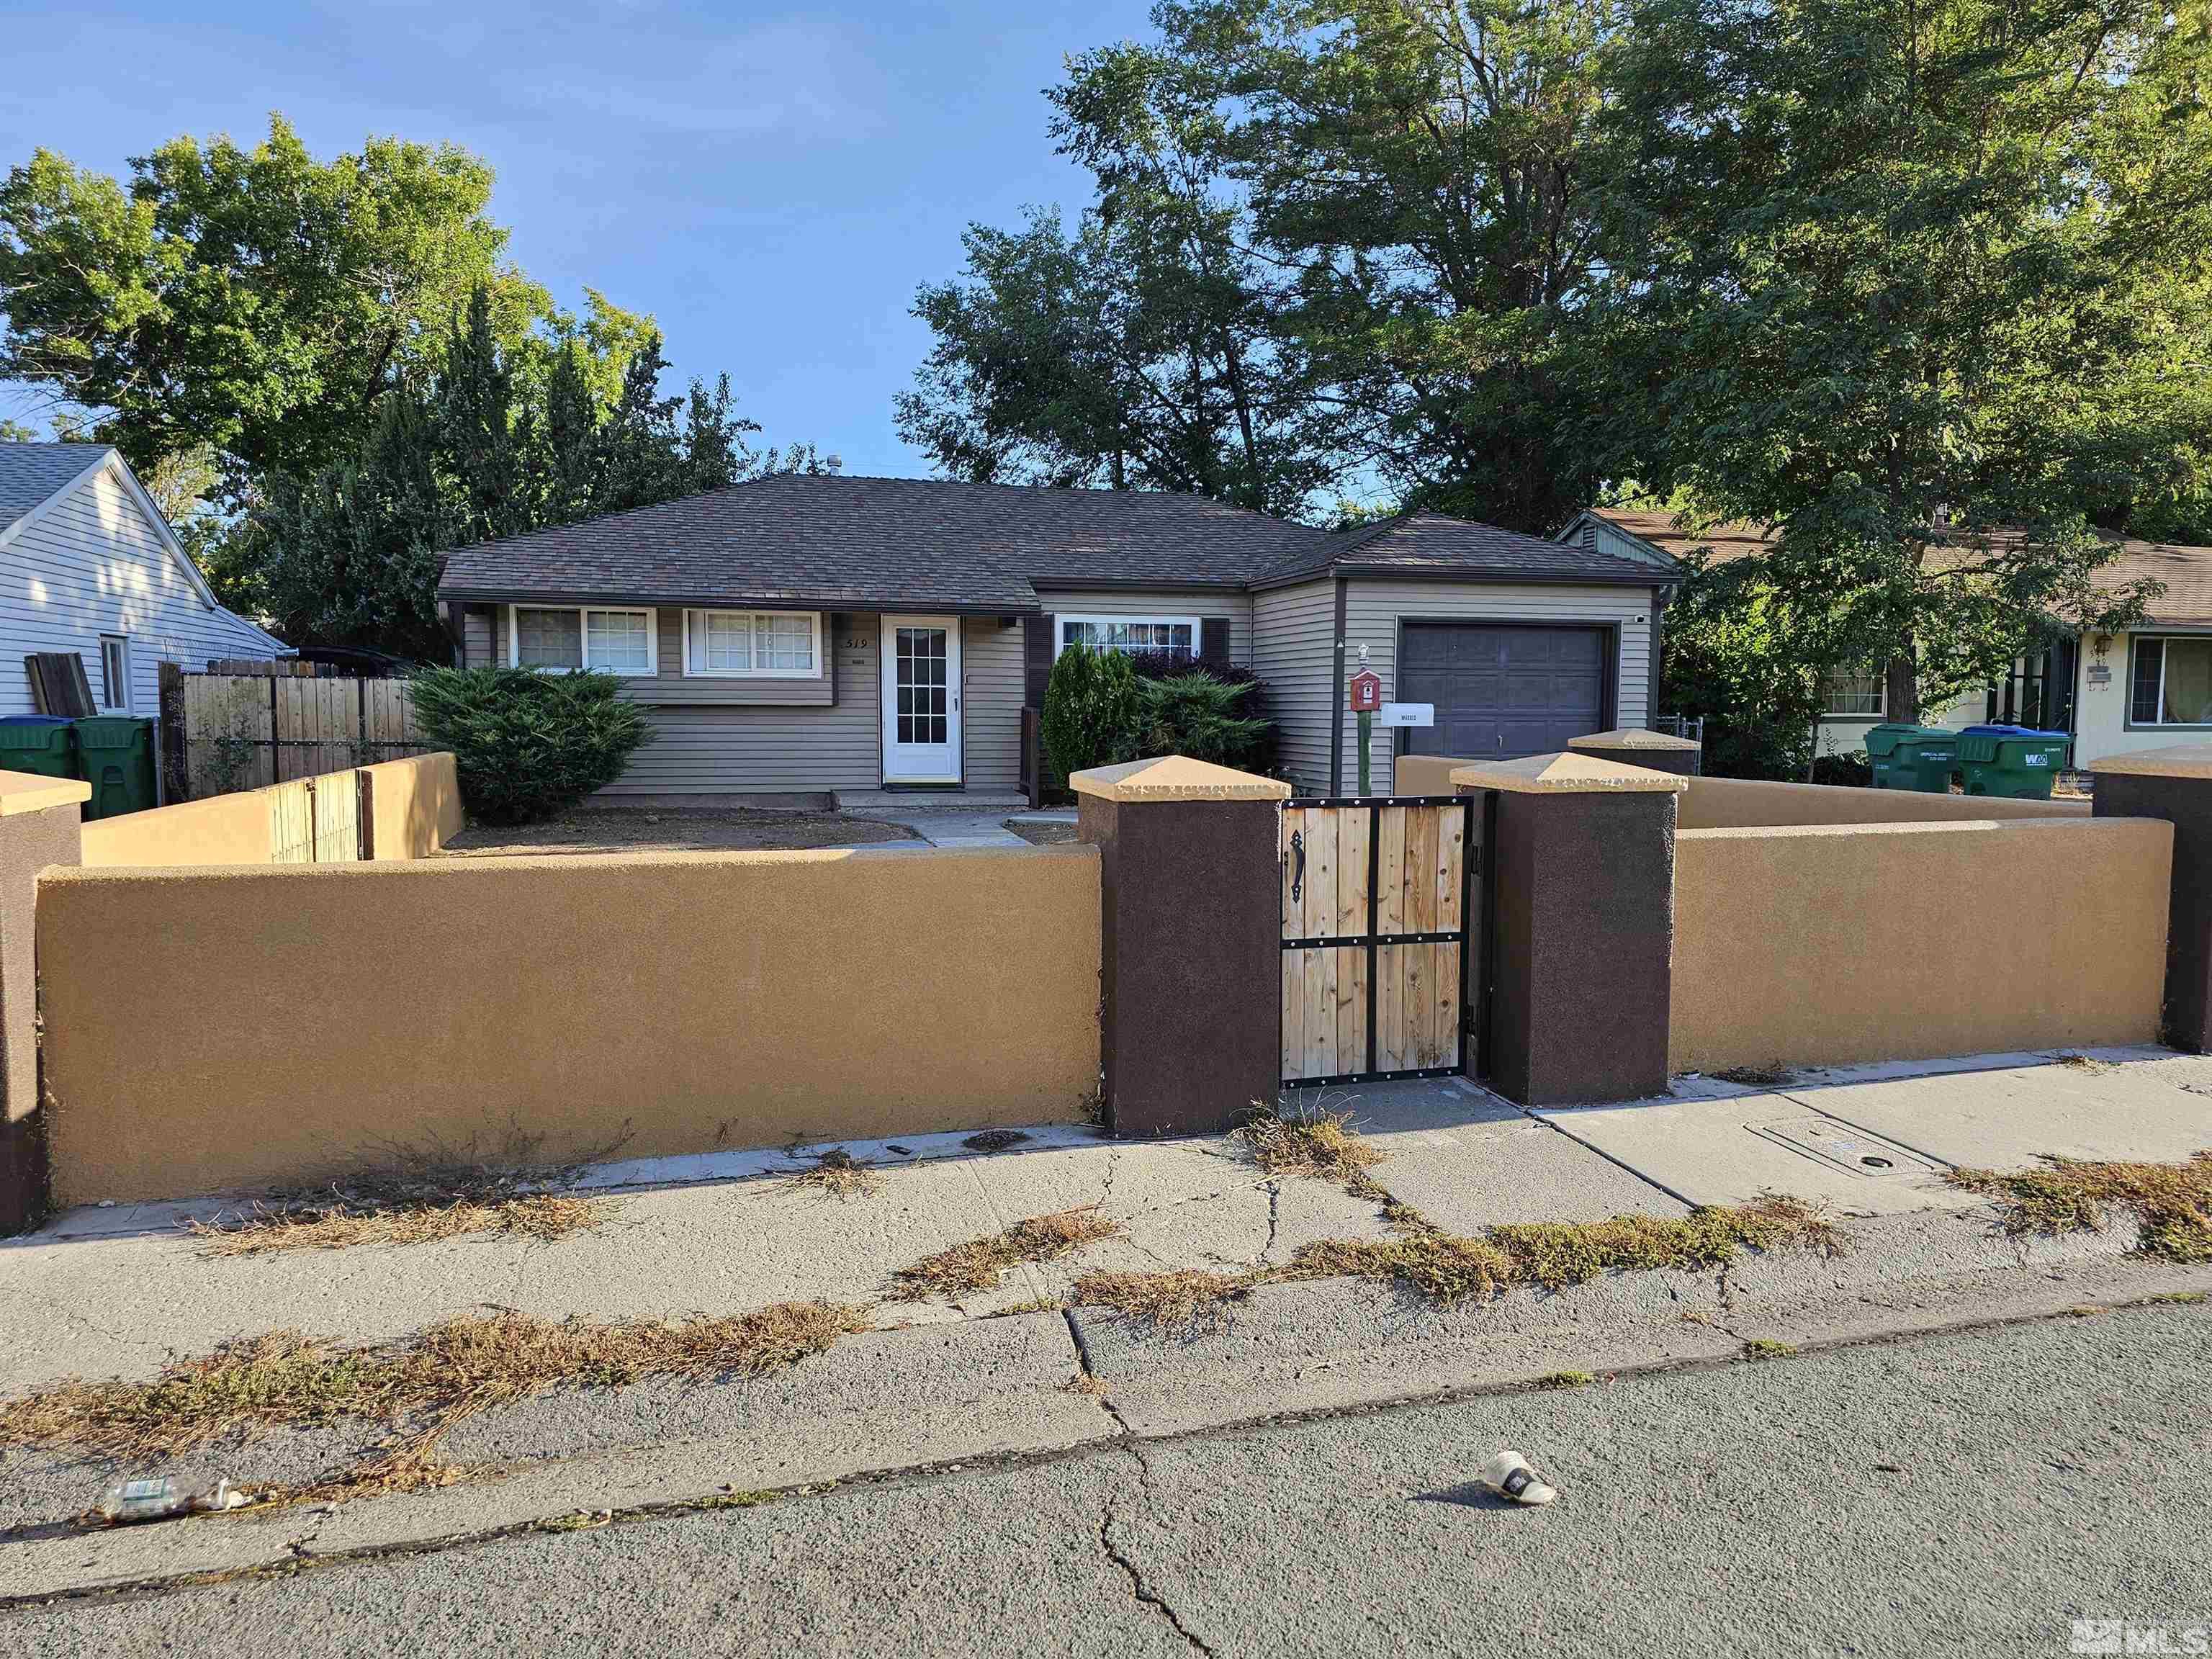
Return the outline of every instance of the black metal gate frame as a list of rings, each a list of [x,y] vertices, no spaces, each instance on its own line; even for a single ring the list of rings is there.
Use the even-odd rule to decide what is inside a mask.
[[[1364,948],[1366,954],[1366,1054],[1370,1062],[1378,1055],[1379,950],[1385,945],[1456,943],[1460,945],[1461,1053],[1462,1065],[1468,1056],[1468,1040],[1479,1028],[1469,986],[1487,984],[1486,963],[1478,971],[1468,937],[1474,879],[1479,862],[1486,864],[1475,834],[1476,795],[1389,797],[1293,797],[1283,803],[1284,810],[1314,808],[1364,808],[1369,811],[1367,932],[1362,936],[1320,935],[1283,939],[1285,952],[1324,949]],[[1380,818],[1385,807],[1458,806],[1463,812],[1463,832],[1459,929],[1378,935],[1379,909]],[[1431,1067],[1346,1073],[1316,1078],[1282,1079],[1284,1088],[1304,1088],[1458,1075],[1462,1064]],[[1294,831],[1290,841],[1295,861],[1291,894],[1294,903],[1301,898],[1306,860],[1302,832]]]

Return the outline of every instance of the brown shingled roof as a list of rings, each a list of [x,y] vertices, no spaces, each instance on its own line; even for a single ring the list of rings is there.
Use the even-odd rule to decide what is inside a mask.
[[[2147,576],[2164,584],[2165,592],[2148,604],[2149,621],[2169,625],[2212,625],[2212,548],[2147,542],[2100,530],[2096,533],[2119,550],[2118,558],[2098,572],[2100,583],[2115,588]],[[1725,523],[1696,533],[1678,527],[1675,516],[1666,512],[1598,509],[1594,514],[1622,532],[1675,557],[1705,550],[1717,562],[1770,551],[1778,539],[1771,529],[1742,522]],[[1984,532],[1983,544],[2021,534],[2016,530]]]

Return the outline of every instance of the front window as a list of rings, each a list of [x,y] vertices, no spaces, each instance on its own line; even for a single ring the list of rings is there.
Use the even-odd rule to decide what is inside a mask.
[[[631,678],[649,677],[656,672],[654,613],[651,610],[632,609],[514,606],[509,611],[509,660],[512,665],[559,673],[586,669]]]
[[[1146,616],[1062,616],[1059,620],[1055,653],[1072,646],[1119,651],[1173,650],[1195,655],[1200,630],[1198,618]]]
[[[814,613],[691,611],[686,613],[686,674],[704,677],[816,678],[821,662],[819,616]]]
[[[1884,712],[1885,678],[1878,674],[1831,673],[1824,677],[1822,684],[1821,708],[1825,715],[1833,717],[1854,717],[1879,716]]]
[[[2130,723],[2138,726],[2212,726],[2212,636],[2136,636],[2130,688]]]

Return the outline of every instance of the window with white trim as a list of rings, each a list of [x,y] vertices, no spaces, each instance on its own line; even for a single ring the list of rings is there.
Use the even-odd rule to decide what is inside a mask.
[[[822,671],[821,617],[813,612],[757,612],[715,610],[689,610],[684,613],[685,674],[691,677],[818,678]]]
[[[550,672],[569,672],[585,669],[630,678],[650,678],[657,672],[656,619],[650,608],[508,606],[508,659],[510,665]]]
[[[1054,655],[1075,644],[1095,649],[1124,651],[1176,650],[1195,656],[1201,639],[1199,617],[1123,615],[1061,615],[1058,619]]]
[[[129,637],[122,635],[103,635],[100,636],[101,668],[101,708],[109,713],[127,714],[131,712],[131,665]]]
[[[2212,635],[2137,635],[2133,636],[2129,723],[2133,726],[2212,726]]]
[[[1824,716],[1845,718],[1878,716],[1885,711],[1886,677],[1878,673],[1830,673],[1823,678],[1820,703]]]

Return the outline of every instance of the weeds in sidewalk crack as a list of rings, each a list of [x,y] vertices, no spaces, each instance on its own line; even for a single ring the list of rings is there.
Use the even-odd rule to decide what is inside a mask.
[[[558,1386],[613,1388],[658,1377],[755,1377],[826,1350],[842,1336],[870,1328],[866,1309],[821,1303],[787,1303],[744,1315],[679,1322],[554,1323],[509,1310],[447,1319],[404,1344],[351,1349],[286,1330],[223,1346],[208,1355],[174,1362],[151,1382],[74,1380],[0,1405],[0,1446],[57,1445],[133,1460],[166,1457],[230,1435],[366,1421],[388,1424],[390,1433],[372,1459],[324,1480],[272,1494],[284,1502],[328,1501],[372,1491],[413,1491],[453,1484],[477,1472],[438,1460],[436,1447],[459,1421]]]
[[[1289,1109],[1255,1103],[1249,1117],[1231,1134],[1257,1166],[1270,1176],[1293,1176],[1334,1181],[1358,1196],[1367,1196],[1368,1170],[1385,1159],[1387,1154],[1365,1139],[1348,1111],[1332,1112],[1316,1105]]]
[[[1225,1322],[1226,1304],[1248,1294],[1255,1285],[1264,1281],[1264,1273],[1221,1273],[1196,1269],[1175,1269],[1152,1273],[1094,1272],[1083,1274],[1070,1289],[1070,1299],[1079,1305],[1108,1307],[1127,1318],[1147,1321],[1158,1330],[1180,1330],[1203,1320],[1214,1326]]]
[[[891,1300],[915,1302],[934,1294],[954,1296],[995,1288],[1006,1271],[1018,1264],[1055,1260],[1090,1243],[1121,1235],[1124,1229],[1092,1206],[1025,1218],[997,1234],[973,1239],[896,1270],[892,1276]]]
[[[2007,1232],[2016,1237],[2102,1231],[2109,1209],[2132,1211],[2141,1223],[2141,1249],[2146,1254],[2183,1263],[2212,1262],[2212,1150],[2199,1150],[2185,1162],[2076,1161],[2052,1157],[2039,1170],[2014,1173],[1960,1168],[1945,1172],[1949,1184],[1995,1199]]]

